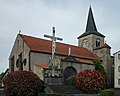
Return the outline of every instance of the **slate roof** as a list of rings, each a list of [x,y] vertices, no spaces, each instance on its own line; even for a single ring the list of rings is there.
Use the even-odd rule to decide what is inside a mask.
[[[120,52],[120,51],[118,51],[113,54],[114,55]]]
[[[97,55],[93,54],[86,49],[81,47],[71,45],[57,42],[56,45],[56,54],[64,56],[68,56],[68,49],[71,48],[71,56],[79,58],[95,59],[99,60],[100,59]],[[51,54],[52,52],[51,53],[52,47],[51,49],[52,43],[50,40],[47,40],[39,38],[29,36],[25,35],[19,34],[23,39],[26,43],[32,52],[33,51],[47,53]]]
[[[0,79],[2,80],[5,76],[5,74],[6,76],[8,72],[9,74],[9,69],[8,67]]]
[[[97,29],[94,19],[91,6],[90,5],[89,12],[87,22],[86,29],[84,33],[77,38],[80,39],[78,38],[83,37],[88,35],[93,34],[103,37],[105,37],[105,36],[98,32]]]

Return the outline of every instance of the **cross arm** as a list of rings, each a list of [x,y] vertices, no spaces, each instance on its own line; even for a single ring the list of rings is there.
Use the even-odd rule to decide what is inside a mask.
[[[56,40],[58,40],[62,41],[64,39],[57,37],[56,36]]]
[[[48,38],[53,39],[53,36],[47,35],[46,34],[43,36]]]

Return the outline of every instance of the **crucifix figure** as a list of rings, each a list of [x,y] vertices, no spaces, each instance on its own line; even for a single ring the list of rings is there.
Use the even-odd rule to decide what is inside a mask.
[[[58,40],[62,41],[64,39],[57,37],[55,37],[55,27],[53,27],[53,32],[52,36],[48,35],[44,35],[44,37],[50,38],[52,41],[52,75],[54,78],[55,74],[55,54],[56,44],[56,40]]]

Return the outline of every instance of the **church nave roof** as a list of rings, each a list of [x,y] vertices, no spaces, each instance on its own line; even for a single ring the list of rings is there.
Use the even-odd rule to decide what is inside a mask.
[[[95,59],[99,60],[99,57],[97,55],[93,54],[85,48],[80,47],[72,45],[62,43],[56,42],[56,51],[55,53],[59,55],[69,56],[68,55],[68,49],[71,48],[71,56],[79,58]],[[26,43],[32,52],[33,51],[47,53],[51,54],[52,52],[51,53],[52,49],[52,42],[49,40],[47,40],[39,38],[29,36],[20,34],[20,35]]]

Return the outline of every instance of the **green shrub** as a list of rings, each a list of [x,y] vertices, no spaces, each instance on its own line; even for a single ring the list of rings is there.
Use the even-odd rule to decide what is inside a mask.
[[[4,88],[6,96],[37,96],[38,94],[38,92],[43,92],[43,81],[39,79],[39,77],[37,75],[32,72],[28,71],[15,71],[7,75],[3,81],[4,85]]]
[[[115,93],[114,90],[108,89],[104,89],[106,90],[103,90],[99,93],[103,96],[114,96]]]
[[[72,86],[76,86],[76,76],[71,76],[67,79],[66,80],[66,85]]]
[[[103,75],[100,71],[96,70],[83,70],[85,71],[81,71],[77,76],[77,80],[76,78],[77,83],[76,86],[80,89],[87,93],[97,93],[101,90],[105,89],[106,87],[106,83]]]
[[[107,74],[101,62],[97,60],[92,61],[95,63],[95,69],[101,71],[104,76],[104,77],[107,82],[108,76],[107,78]]]

